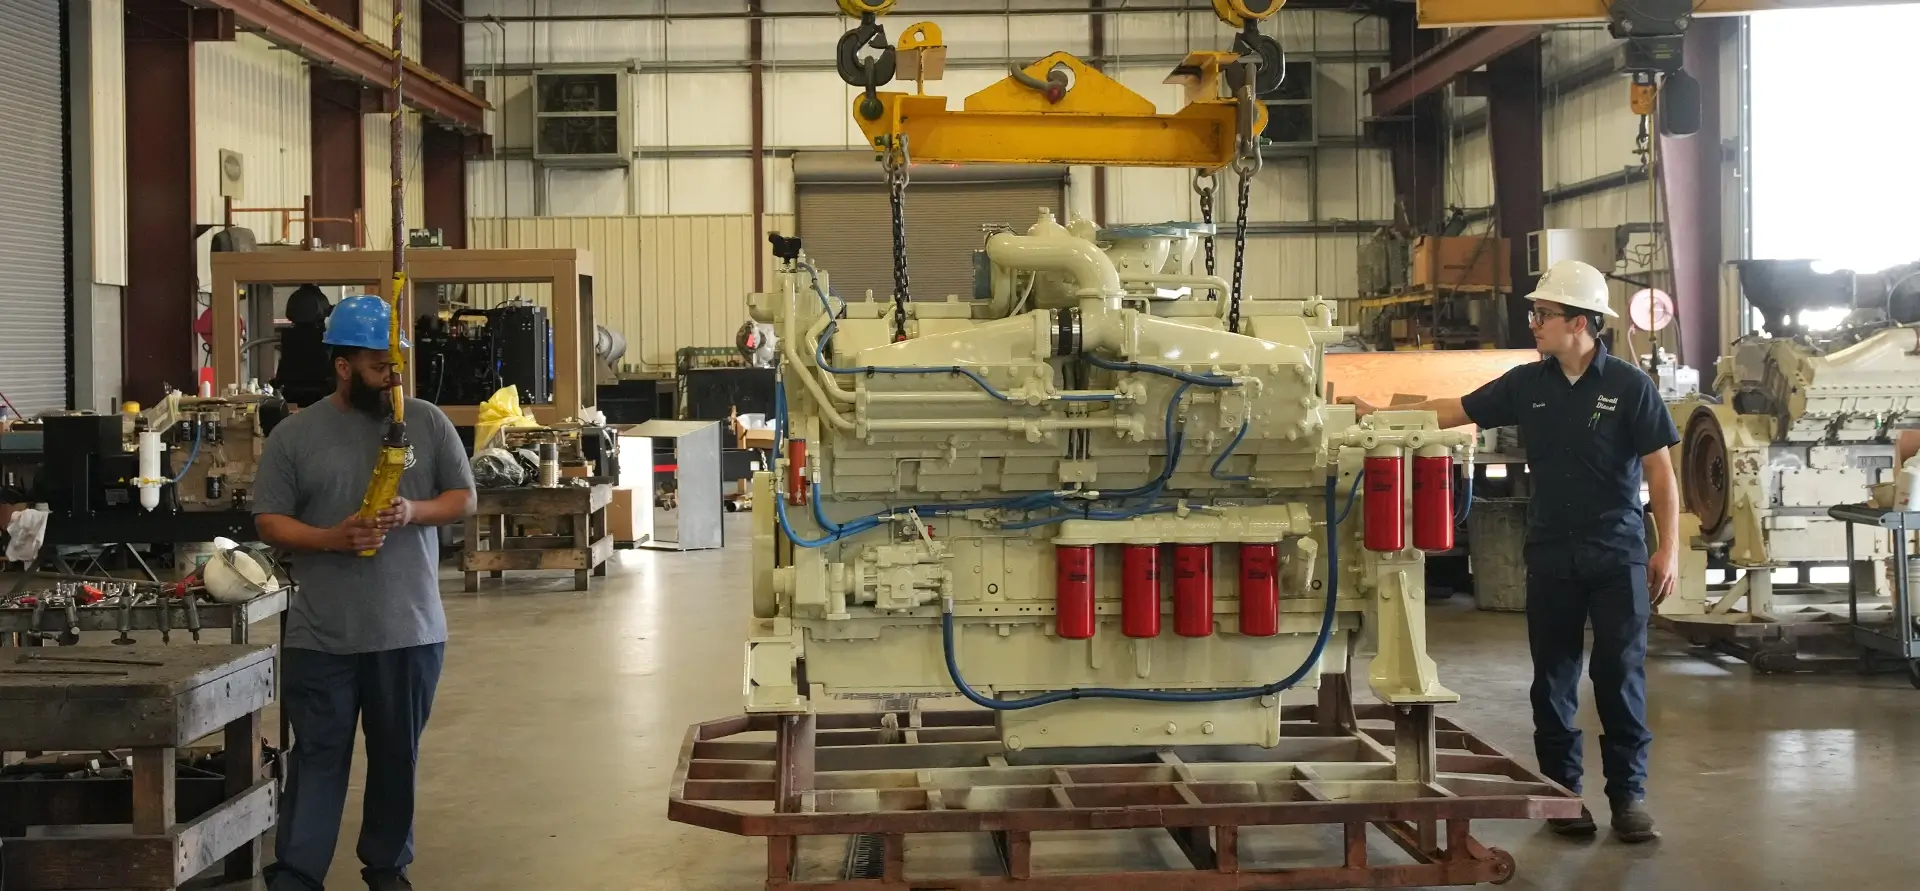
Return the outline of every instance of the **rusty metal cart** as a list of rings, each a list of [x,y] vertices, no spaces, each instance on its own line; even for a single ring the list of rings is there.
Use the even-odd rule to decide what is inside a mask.
[[[1427,707],[1352,706],[1345,674],[1325,676],[1319,704],[1284,707],[1281,745],[1274,748],[1218,747],[1010,750],[1002,744],[991,712],[905,709],[847,714],[742,716],[695,725],[683,745],[669,804],[670,820],[768,840],[766,888],[826,891],[1017,888],[1038,891],[1273,891],[1280,889],[1436,886],[1507,882],[1516,872],[1512,856],[1477,842],[1470,833],[1471,820],[1571,818],[1580,812],[1580,799]],[[1032,848],[1035,831],[1165,829],[1193,869],[1063,874],[1045,872]],[[1253,868],[1242,863],[1238,841],[1242,828],[1281,825],[1339,826],[1344,840],[1336,864]],[[989,833],[1000,856],[998,875],[920,877],[909,873],[905,838],[916,833]],[[838,880],[801,880],[795,876],[801,838],[851,834],[855,848],[873,854],[869,870],[852,863]],[[1368,859],[1369,825],[1404,852],[1411,862],[1384,864]]]

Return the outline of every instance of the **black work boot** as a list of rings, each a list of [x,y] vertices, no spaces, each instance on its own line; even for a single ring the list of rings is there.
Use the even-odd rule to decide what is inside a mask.
[[[1569,818],[1551,818],[1546,821],[1554,833],[1564,836],[1591,836],[1597,832],[1597,824],[1589,809],[1583,804],[1579,817]]]
[[[1659,838],[1660,834],[1655,827],[1655,822],[1642,801],[1621,801],[1613,803],[1611,824],[1615,836],[1622,842],[1633,844],[1649,842]]]
[[[363,877],[370,891],[412,891],[413,887],[404,873],[396,871],[391,872],[367,873]]]

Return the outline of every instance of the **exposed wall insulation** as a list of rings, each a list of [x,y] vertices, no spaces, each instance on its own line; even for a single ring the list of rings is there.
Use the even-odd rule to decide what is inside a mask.
[[[753,289],[753,251],[769,251],[764,241],[758,241],[749,215],[709,215],[705,216],[639,216],[493,219],[470,219],[469,240],[474,249],[578,247],[593,251],[595,270],[595,311],[597,323],[624,333],[630,346],[623,363],[655,370],[671,370],[677,348],[729,345],[746,314],[747,297]],[[468,298],[479,305],[493,305],[517,294],[544,304],[551,298],[544,287],[492,286],[475,290]],[[786,215],[770,215],[765,222],[768,231],[793,231],[793,218]],[[767,254],[769,285],[775,261]]]
[[[395,0],[360,0],[361,12],[361,30],[371,38],[384,46],[391,46],[392,14]],[[409,58],[418,59],[420,51],[421,27],[420,0],[406,0],[402,9],[406,18],[402,24],[404,53]]]
[[[233,202],[238,207],[298,207],[311,190],[310,88],[305,63],[297,56],[274,48],[258,36],[242,33],[232,42],[197,42],[194,52],[196,220],[214,225],[223,221],[220,161],[221,149],[237,152],[244,158],[243,196]],[[235,224],[251,229],[262,244],[280,240],[279,216],[267,213],[247,213],[235,215]],[[211,286],[206,239],[199,241],[200,279],[203,287]],[[292,237],[298,239],[302,231],[296,226]]]

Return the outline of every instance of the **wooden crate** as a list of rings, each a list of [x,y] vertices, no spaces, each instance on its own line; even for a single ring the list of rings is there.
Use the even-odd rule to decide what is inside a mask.
[[[565,486],[553,489],[524,487],[481,489],[477,491],[477,509],[467,526],[467,545],[462,555],[466,592],[478,591],[480,573],[487,572],[493,578],[502,578],[505,571],[572,570],[575,574],[575,590],[588,590],[590,576],[603,576],[615,542],[608,532],[606,510],[612,499],[612,486],[604,483],[587,486]],[[524,535],[527,526],[536,526],[553,534]]]

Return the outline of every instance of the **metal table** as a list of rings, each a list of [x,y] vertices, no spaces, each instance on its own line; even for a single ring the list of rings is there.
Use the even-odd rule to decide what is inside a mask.
[[[1869,507],[1865,505],[1840,505],[1828,509],[1829,516],[1848,524],[1871,526],[1892,533],[1893,612],[1895,620],[1887,631],[1861,624],[1859,612],[1859,573],[1850,573],[1848,588],[1849,628],[1853,640],[1869,654],[1876,652],[1889,654],[1905,662],[1910,682],[1920,689],[1920,633],[1916,633],[1909,594],[1907,535],[1920,529],[1920,512],[1907,512]],[[1846,543],[1848,565],[1852,567],[1854,559],[1854,539],[1849,528]]]
[[[243,881],[259,873],[261,836],[275,824],[278,787],[261,773],[260,712],[275,699],[275,648],[268,646],[142,646],[71,647],[12,651],[18,655],[0,660],[0,750],[88,751],[132,748],[132,772],[127,779],[60,779],[0,782],[0,831],[11,835],[0,842],[0,859],[9,891],[60,891],[101,888],[173,889],[223,860],[227,879]],[[176,750],[224,728],[225,778],[216,794],[181,798],[175,770]],[[23,827],[131,823],[130,832],[81,835],[23,835]]]

